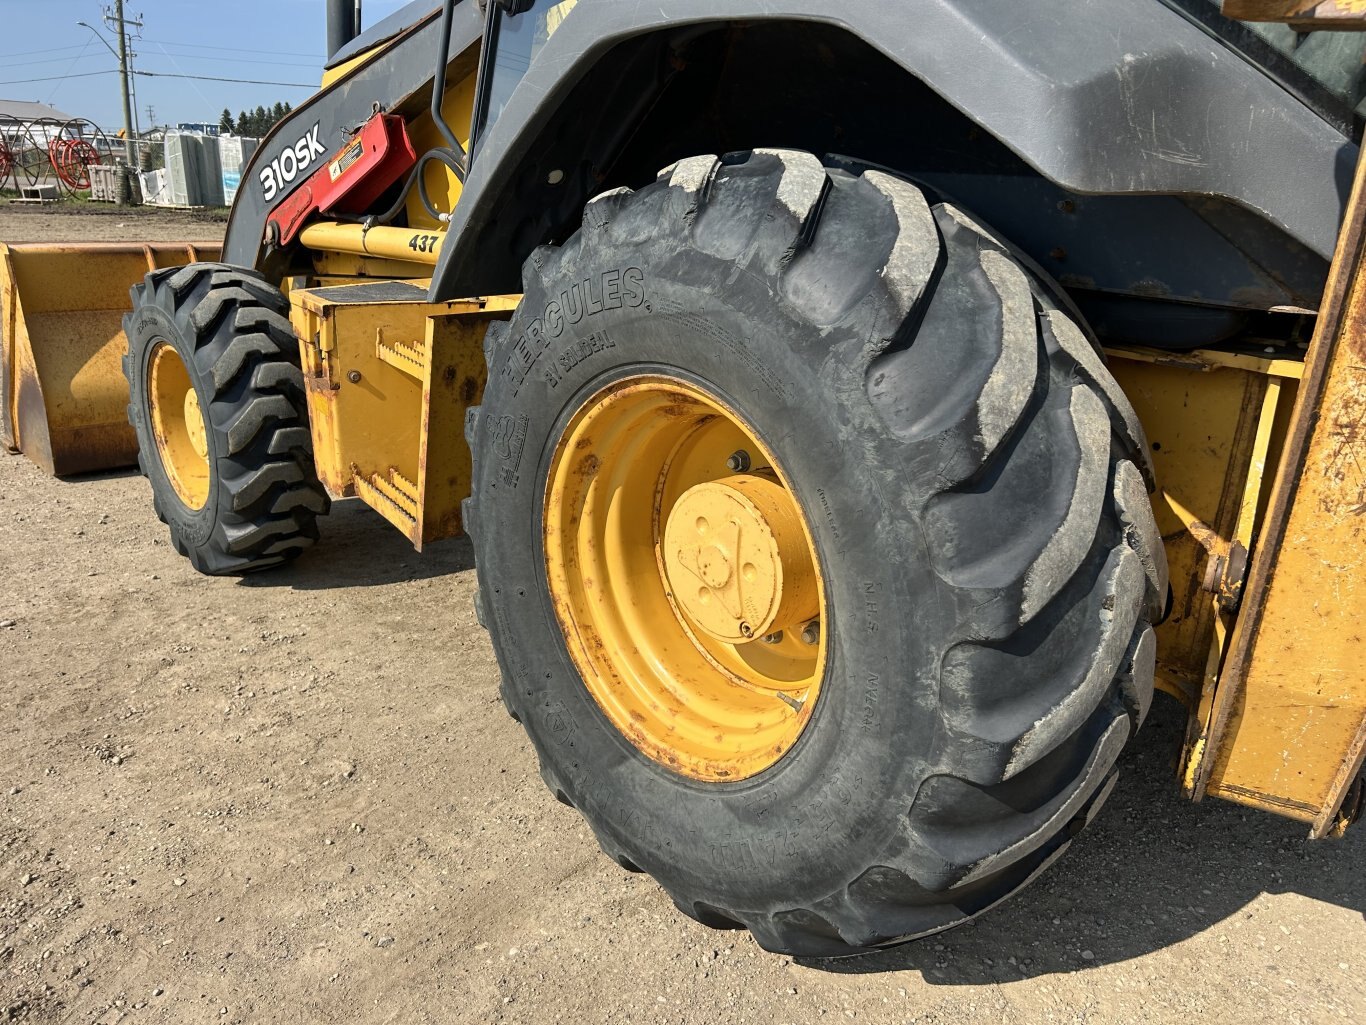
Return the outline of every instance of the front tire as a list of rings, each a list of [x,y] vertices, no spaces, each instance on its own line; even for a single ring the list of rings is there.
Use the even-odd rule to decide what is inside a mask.
[[[1154,620],[1167,594],[1165,560],[1147,496],[1153,480],[1140,425],[1091,343],[1054,297],[1060,294],[966,214],[887,174],[829,172],[809,153],[758,151],[732,158],[686,159],[639,193],[621,189],[593,200],[574,239],[535,252],[524,269],[525,298],[511,322],[490,330],[485,405],[468,420],[477,481],[466,514],[480,572],[479,605],[503,670],[503,698],[533,739],[548,786],[582,812],[610,857],[653,875],[686,913],[709,925],[744,925],[766,949],[802,955],[845,955],[939,931],[980,913],[1019,889],[1060,854],[1112,788],[1117,755],[1145,715],[1153,688]],[[766,758],[715,771],[715,751],[745,750],[745,719],[726,732],[726,709],[742,709],[764,682],[719,665],[739,697],[727,704],[726,688],[682,689],[696,674],[655,671],[707,624],[675,598],[668,537],[680,490],[709,472],[724,486],[744,460],[674,483],[719,417],[729,417],[763,451],[810,536],[821,587],[819,688],[788,702],[799,728]],[[679,401],[661,404],[658,417],[583,427],[616,399],[648,381],[675,382]],[[686,423],[683,436],[661,440],[656,507],[641,514],[634,468],[654,448],[643,433],[671,417]],[[713,749],[691,736],[702,703],[717,708]],[[600,565],[567,588],[565,564]],[[614,614],[636,632],[610,631]]]
[[[139,466],[150,482],[156,514],[168,526],[174,548],[206,575],[238,575],[279,566],[295,558],[318,539],[317,518],[329,510],[329,499],[315,472],[297,339],[288,320],[288,301],[256,272],[221,264],[194,264],[150,273],[131,292],[134,309],[123,320],[129,347],[122,364],[130,386],[129,418],[139,441]]]

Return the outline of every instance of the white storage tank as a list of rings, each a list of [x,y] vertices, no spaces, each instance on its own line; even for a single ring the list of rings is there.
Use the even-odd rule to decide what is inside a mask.
[[[168,205],[185,206],[197,206],[204,205],[202,181],[203,177],[201,149],[189,133],[167,132],[165,139],[166,192]]]
[[[217,138],[195,132],[191,137],[199,153],[200,191],[202,205],[213,207],[221,207],[225,205],[222,167]]]
[[[236,194],[240,186],[243,173],[259,145],[259,139],[230,135],[224,135],[217,138],[220,159],[224,202],[228,206],[234,202]]]

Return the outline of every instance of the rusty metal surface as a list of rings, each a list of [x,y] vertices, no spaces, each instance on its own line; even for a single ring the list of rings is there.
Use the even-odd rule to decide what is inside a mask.
[[[420,504],[422,511],[422,543],[428,543],[465,533],[460,504],[471,494],[473,474],[472,455],[464,441],[464,427],[467,410],[481,401],[487,378],[487,367],[483,352],[483,336],[492,318],[507,318],[507,310],[491,310],[431,318],[428,323],[421,458]]]
[[[1193,768],[1192,791],[1197,799],[1209,793],[1281,812],[1311,823],[1311,836],[1328,835],[1340,804],[1359,773],[1366,748],[1366,675],[1361,667],[1366,619],[1366,282],[1361,274],[1366,178],[1359,168],[1325,301],[1308,357],[1292,426],[1264,526],[1254,556],[1240,616],[1223,669],[1205,741]]]
[[[21,452],[51,474],[66,475],[136,465],[137,442],[127,421],[128,391],[120,361],[126,347],[121,318],[131,307],[129,291],[149,270],[218,257],[219,245],[209,242],[136,245],[95,243],[0,245],[0,420],[0,438],[8,449]]]

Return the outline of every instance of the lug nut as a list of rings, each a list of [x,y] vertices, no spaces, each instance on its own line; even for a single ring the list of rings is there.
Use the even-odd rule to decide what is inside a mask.
[[[738,450],[726,459],[727,468],[732,472],[737,473],[742,473],[748,471],[751,465],[751,459],[749,454],[743,450]]]
[[[747,622],[741,621],[739,624],[738,628],[741,635],[748,639],[753,637],[753,628]]]
[[[803,642],[809,645],[813,645],[817,644],[820,638],[820,624],[819,620],[812,620],[805,625],[801,634],[801,638]]]
[[[763,643],[773,645],[780,643],[783,639],[784,635],[781,630],[764,635],[762,639]]]

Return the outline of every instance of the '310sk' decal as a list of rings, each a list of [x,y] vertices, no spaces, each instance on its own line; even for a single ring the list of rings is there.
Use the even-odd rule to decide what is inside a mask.
[[[316,123],[311,129],[260,171],[259,177],[264,191],[264,200],[269,203],[287,186],[293,182],[327,152],[320,140],[320,123]]]

